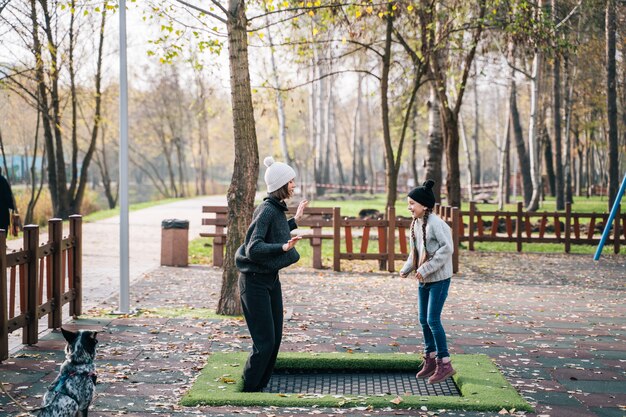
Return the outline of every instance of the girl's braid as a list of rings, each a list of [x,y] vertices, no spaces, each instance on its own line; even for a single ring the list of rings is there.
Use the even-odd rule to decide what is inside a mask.
[[[422,229],[423,235],[423,241],[424,247],[425,259],[429,259],[429,256],[426,245],[426,231],[427,221],[432,209],[428,208],[426,208],[425,213],[423,217]]]
[[[415,234],[415,226],[417,222],[417,218],[414,218],[411,224],[410,231],[410,236],[413,248],[413,266],[416,271],[418,266],[419,261],[418,258],[418,254],[416,246],[417,244]]]

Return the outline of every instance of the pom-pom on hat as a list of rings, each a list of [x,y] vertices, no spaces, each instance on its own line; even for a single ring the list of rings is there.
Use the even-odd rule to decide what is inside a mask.
[[[428,208],[433,208],[435,204],[435,197],[432,188],[435,183],[432,179],[427,179],[422,185],[415,188],[411,190],[408,194],[410,198]]]
[[[284,163],[274,161],[273,157],[269,156],[264,159],[264,164],[267,168],[264,177],[267,187],[268,193],[274,192],[282,187],[290,181],[295,178],[296,175],[294,170],[288,165]]]

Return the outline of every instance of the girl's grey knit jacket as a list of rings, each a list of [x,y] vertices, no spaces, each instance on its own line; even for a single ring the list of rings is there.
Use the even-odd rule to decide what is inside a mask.
[[[269,196],[255,209],[254,214],[243,244],[238,249],[235,256],[235,262],[239,271],[243,273],[275,274],[281,269],[298,261],[300,256],[294,247],[285,253],[281,247],[291,239],[290,231],[298,227],[294,218],[286,220],[287,207],[285,203]]]
[[[440,281],[451,277],[453,273],[452,257],[454,250],[450,226],[436,215],[431,213],[428,217],[426,228],[426,246],[429,259],[420,266],[417,270],[422,276],[427,283]],[[417,247],[418,259],[421,259],[424,248],[422,227],[423,219],[418,219],[414,224],[415,242],[411,240],[410,245],[409,257],[400,272],[401,274],[406,275],[414,270],[413,253],[414,255],[413,247]]]

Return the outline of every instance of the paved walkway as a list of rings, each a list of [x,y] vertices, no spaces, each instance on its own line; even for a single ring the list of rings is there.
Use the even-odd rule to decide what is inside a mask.
[[[461,271],[454,279],[444,317],[452,354],[483,352],[493,358],[507,378],[536,408],[536,416],[624,416],[626,412],[626,308],[625,298],[626,256],[608,257],[595,264],[588,255],[502,254],[470,253],[464,250],[461,254]],[[252,407],[212,407],[182,408],[177,403],[212,351],[248,351],[250,341],[244,322],[232,319],[179,319],[158,317],[126,318],[102,318],[99,308],[93,308],[88,315],[67,327],[97,329],[101,331],[97,363],[99,375],[98,397],[90,412],[91,416],[129,415],[136,416],[312,415],[412,415],[481,416],[498,414],[423,410],[385,410]],[[416,282],[385,273],[318,271],[302,267],[292,267],[282,274],[287,319],[282,351],[417,352],[421,339],[416,317]],[[218,268],[197,266],[186,268],[156,267],[132,283],[133,305],[145,309],[161,307],[184,308],[214,308],[217,303],[222,273]],[[55,377],[62,358],[63,343],[59,334],[55,332],[44,337],[38,346],[23,348],[0,366],[0,380],[27,405],[38,405],[46,387]],[[15,408],[0,395],[0,415],[16,415]],[[342,263],[345,269],[362,263]],[[116,299],[99,306],[106,310]]]

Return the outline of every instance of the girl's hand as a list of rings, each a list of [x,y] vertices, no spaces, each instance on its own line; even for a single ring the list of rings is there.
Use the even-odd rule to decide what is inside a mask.
[[[307,200],[302,200],[299,204],[295,215],[294,218],[297,221],[295,222],[299,221],[302,216],[303,216],[304,210],[308,205],[309,201]]]
[[[296,245],[298,241],[302,239],[302,237],[300,236],[294,236],[286,243],[282,246],[283,251],[286,252],[293,248]]]
[[[410,273],[404,273],[400,272],[401,279],[402,278],[407,278],[409,274]]]
[[[416,272],[415,276],[417,280],[421,283],[425,282],[424,281],[424,277],[421,274],[420,272]]]

